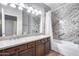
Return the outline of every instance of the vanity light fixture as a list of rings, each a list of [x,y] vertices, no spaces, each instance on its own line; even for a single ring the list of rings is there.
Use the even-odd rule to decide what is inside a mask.
[[[9,5],[14,8],[16,8],[16,5],[12,3]]]
[[[28,11],[29,13],[33,11],[33,8],[32,7],[28,7],[27,9],[27,13]]]
[[[9,5],[14,8],[16,8],[16,4],[17,5],[19,10],[23,10],[23,8],[27,9],[27,12],[30,13],[35,14],[37,17],[37,15],[41,15],[43,13],[39,10],[35,9],[32,7],[25,6],[23,3],[17,3],[19,4],[15,3],[10,3]],[[8,5],[8,3],[2,3],[0,4],[7,5]]]

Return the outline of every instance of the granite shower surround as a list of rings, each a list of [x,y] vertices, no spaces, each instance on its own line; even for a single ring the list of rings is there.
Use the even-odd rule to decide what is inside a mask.
[[[53,35],[54,39],[59,39],[71,41],[79,41],[78,39],[79,37],[79,3],[71,3],[67,5],[65,5],[62,7],[58,9],[56,9],[56,10],[52,12],[52,19],[53,25],[52,23],[53,31]]]

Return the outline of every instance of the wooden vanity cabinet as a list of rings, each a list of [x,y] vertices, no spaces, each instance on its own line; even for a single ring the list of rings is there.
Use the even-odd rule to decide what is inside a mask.
[[[38,40],[37,42],[36,40],[36,56],[41,56],[45,55],[44,52],[45,48],[44,50],[44,44],[40,41],[42,40]]]
[[[44,38],[39,40],[27,43],[26,43],[13,47],[1,50],[0,51],[0,55],[3,56],[43,56],[49,53],[50,48],[51,50],[50,45],[50,38],[48,37],[49,38]]]
[[[49,39],[45,39],[47,40],[45,44],[45,54],[48,54],[51,49],[50,44],[50,40]]]
[[[19,52],[18,53],[19,56],[35,56],[35,42],[30,42],[28,43],[27,44],[27,49],[23,50]],[[22,48],[21,47],[21,49],[22,49]]]

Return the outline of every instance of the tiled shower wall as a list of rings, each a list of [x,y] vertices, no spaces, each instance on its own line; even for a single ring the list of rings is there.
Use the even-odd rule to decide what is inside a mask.
[[[52,19],[53,25],[52,23],[53,31],[53,38],[56,39],[66,40],[73,41],[79,41],[78,39],[79,37],[79,4],[77,3],[71,3],[73,4],[64,5],[63,7],[59,8],[56,10],[52,12]]]

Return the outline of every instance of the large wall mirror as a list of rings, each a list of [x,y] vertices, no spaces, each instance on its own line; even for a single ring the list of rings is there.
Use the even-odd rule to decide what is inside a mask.
[[[0,37],[11,37],[9,38],[13,37],[11,38],[16,37],[28,36],[37,35],[44,34],[44,32],[45,26],[44,28],[45,22],[44,24],[45,19],[44,16],[45,16],[44,12],[41,11],[41,13],[39,13],[38,12],[39,12],[37,8],[37,14],[38,13],[38,15],[34,14],[34,11],[36,10],[35,8],[34,8],[35,10],[33,10],[31,10],[32,9],[32,6],[31,9],[30,10],[32,11],[31,12],[27,12],[27,9],[23,8],[22,10],[21,6],[19,9],[19,5],[15,4],[12,8],[12,4],[11,6],[10,3],[6,5],[4,5],[0,4],[1,8],[0,6]],[[30,5],[29,7],[30,8]]]
[[[0,9],[0,38],[2,35],[2,17],[1,6]]]
[[[23,11],[23,34],[29,34],[30,35],[35,34],[39,34],[40,32],[40,21],[41,23],[40,19],[41,21],[41,16],[36,16],[26,12],[27,11]]]

